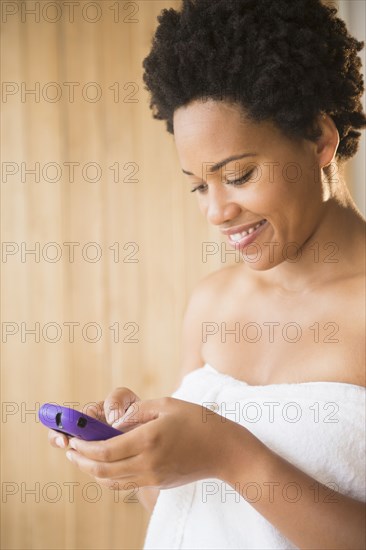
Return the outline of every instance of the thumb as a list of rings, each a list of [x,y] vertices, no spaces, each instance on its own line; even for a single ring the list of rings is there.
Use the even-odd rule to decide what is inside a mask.
[[[104,409],[106,418],[109,424],[113,424],[121,418],[125,413],[131,404],[140,399],[135,393],[128,388],[124,387],[119,387],[114,390],[109,394],[104,402]]]
[[[158,406],[158,400],[154,400],[136,401],[130,405],[122,417],[112,424],[113,427],[118,429],[125,430],[129,427],[134,427],[137,425],[146,423],[159,417],[160,412]]]

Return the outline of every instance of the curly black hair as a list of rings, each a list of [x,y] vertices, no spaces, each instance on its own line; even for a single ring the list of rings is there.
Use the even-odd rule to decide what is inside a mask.
[[[183,0],[181,10],[163,9],[157,19],[159,23],[152,41],[150,53],[143,61],[145,89],[151,93],[150,104],[155,119],[165,120],[167,132],[174,134],[173,121],[174,110],[196,99],[224,99],[238,103],[249,120],[256,122],[269,119],[288,136],[315,140],[321,133],[316,124],[317,115],[327,113],[332,117],[339,133],[340,141],[336,154],[337,161],[349,160],[357,151],[361,133],[356,130],[366,126],[366,116],[362,109],[361,99],[364,89],[363,75],[360,71],[362,64],[358,53],[365,45],[350,35],[343,20],[337,17],[337,8],[322,4],[320,0]]]

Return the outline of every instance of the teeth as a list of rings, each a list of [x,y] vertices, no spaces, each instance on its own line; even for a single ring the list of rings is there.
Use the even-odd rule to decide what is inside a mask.
[[[247,235],[247,233],[245,230],[244,232],[230,235],[231,240],[235,241],[236,242],[240,241],[243,237]]]
[[[237,242],[239,241],[244,237],[253,232],[260,226],[264,224],[266,220],[262,220],[262,221],[251,227],[247,230],[240,233],[238,233],[230,235],[231,240],[235,241],[233,242]]]

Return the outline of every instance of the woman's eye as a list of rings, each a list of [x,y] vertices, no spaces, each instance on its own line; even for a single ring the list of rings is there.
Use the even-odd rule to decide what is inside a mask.
[[[236,180],[226,180],[226,183],[229,184],[236,186],[239,186],[246,182],[250,177],[254,171],[254,169],[253,169],[246,174],[240,178]],[[198,186],[191,190],[191,192],[199,191],[200,193],[204,191],[205,185],[206,184],[202,184]]]
[[[198,190],[199,192],[203,192],[204,185],[202,184],[192,189],[191,192],[194,192]]]

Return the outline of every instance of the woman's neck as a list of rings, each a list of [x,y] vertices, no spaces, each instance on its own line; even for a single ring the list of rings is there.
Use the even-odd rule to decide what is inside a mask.
[[[343,189],[341,195],[329,199],[324,205],[324,213],[313,233],[305,242],[299,250],[295,261],[287,260],[269,270],[253,272],[253,275],[264,284],[290,292],[305,294],[315,288],[365,271],[365,232],[366,222],[347,190]]]

